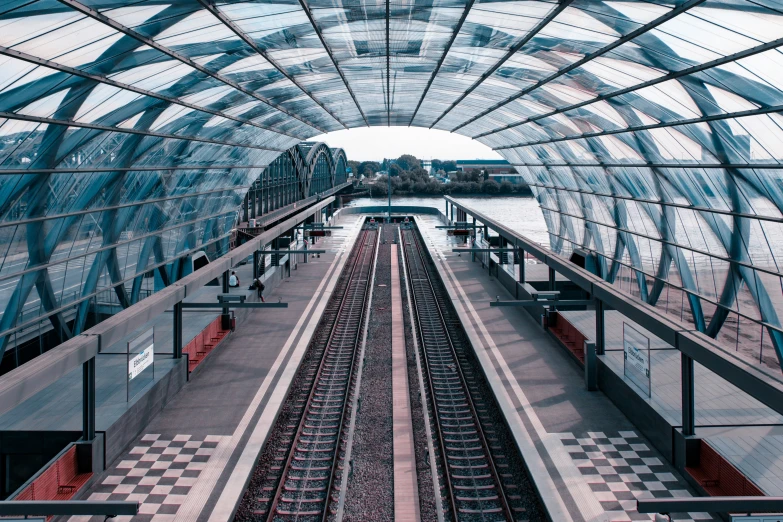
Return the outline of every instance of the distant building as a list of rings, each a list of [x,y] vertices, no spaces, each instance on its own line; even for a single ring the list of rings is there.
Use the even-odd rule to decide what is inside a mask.
[[[505,160],[477,160],[456,160],[457,171],[465,172],[472,170],[486,171],[488,175],[488,179],[492,179],[500,183],[503,181],[509,181],[512,183],[525,183],[524,179],[514,168],[510,163]]]
[[[426,170],[431,177],[435,174],[432,171],[432,161],[430,160],[421,160],[421,167]]]

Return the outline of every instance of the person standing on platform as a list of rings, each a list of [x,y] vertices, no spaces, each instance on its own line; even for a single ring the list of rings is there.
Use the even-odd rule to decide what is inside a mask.
[[[235,271],[232,271],[230,276],[229,279],[229,287],[237,288],[240,284],[239,278],[236,273]]]
[[[254,281],[254,286],[257,292],[258,297],[261,302],[265,302],[263,295],[263,292],[265,288],[265,286],[260,279],[256,278]]]

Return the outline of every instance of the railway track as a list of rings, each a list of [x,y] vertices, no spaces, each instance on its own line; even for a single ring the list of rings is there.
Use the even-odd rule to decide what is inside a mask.
[[[442,478],[444,518],[455,520],[526,520],[530,515],[525,506],[530,501],[521,494],[521,484],[526,482],[520,457],[486,383],[458,318],[450,305],[450,300],[415,230],[401,230],[415,325],[415,333],[418,337],[426,390],[434,426],[432,437],[437,448]]]
[[[251,488],[253,520],[285,521],[290,520],[307,521],[326,520],[340,499],[335,492],[338,472],[341,468],[343,445],[352,397],[356,382],[357,362],[370,291],[379,231],[366,229],[361,232],[339,279],[309,348],[311,354],[297,372],[302,381],[287,399],[290,408],[279,423],[280,433],[265,451],[269,456],[261,483]]]

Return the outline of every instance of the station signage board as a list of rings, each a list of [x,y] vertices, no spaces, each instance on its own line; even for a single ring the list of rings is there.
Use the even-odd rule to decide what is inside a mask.
[[[651,395],[650,340],[644,335],[632,326],[624,322],[623,327],[624,373],[625,376],[650,398]]]
[[[331,231],[329,230],[321,230],[316,229],[312,230],[305,230],[304,233],[305,236],[316,237],[326,237],[331,236]]]
[[[128,381],[132,380],[140,375],[146,369],[152,365],[154,361],[154,330],[151,328],[132,340],[128,342]]]
[[[450,236],[469,236],[472,232],[469,230],[455,229],[451,229],[447,231],[447,235]]]

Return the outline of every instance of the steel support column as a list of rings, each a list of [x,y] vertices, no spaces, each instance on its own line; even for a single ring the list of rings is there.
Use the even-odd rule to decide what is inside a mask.
[[[555,291],[556,289],[556,272],[553,267],[549,267],[548,288],[549,291]]]
[[[182,316],[183,306],[181,301],[174,304],[173,309],[173,356],[176,360],[182,357],[183,341],[183,314]]]
[[[94,440],[96,431],[95,396],[95,356],[83,363],[83,431],[82,438],[85,442]]]
[[[683,435],[687,436],[691,436],[695,434],[695,391],[694,368],[694,362],[692,358],[681,352],[681,377],[682,409],[682,425]]]
[[[595,339],[595,350],[597,355],[605,355],[605,313],[603,301],[596,299],[596,321],[595,328],[596,332]]]

